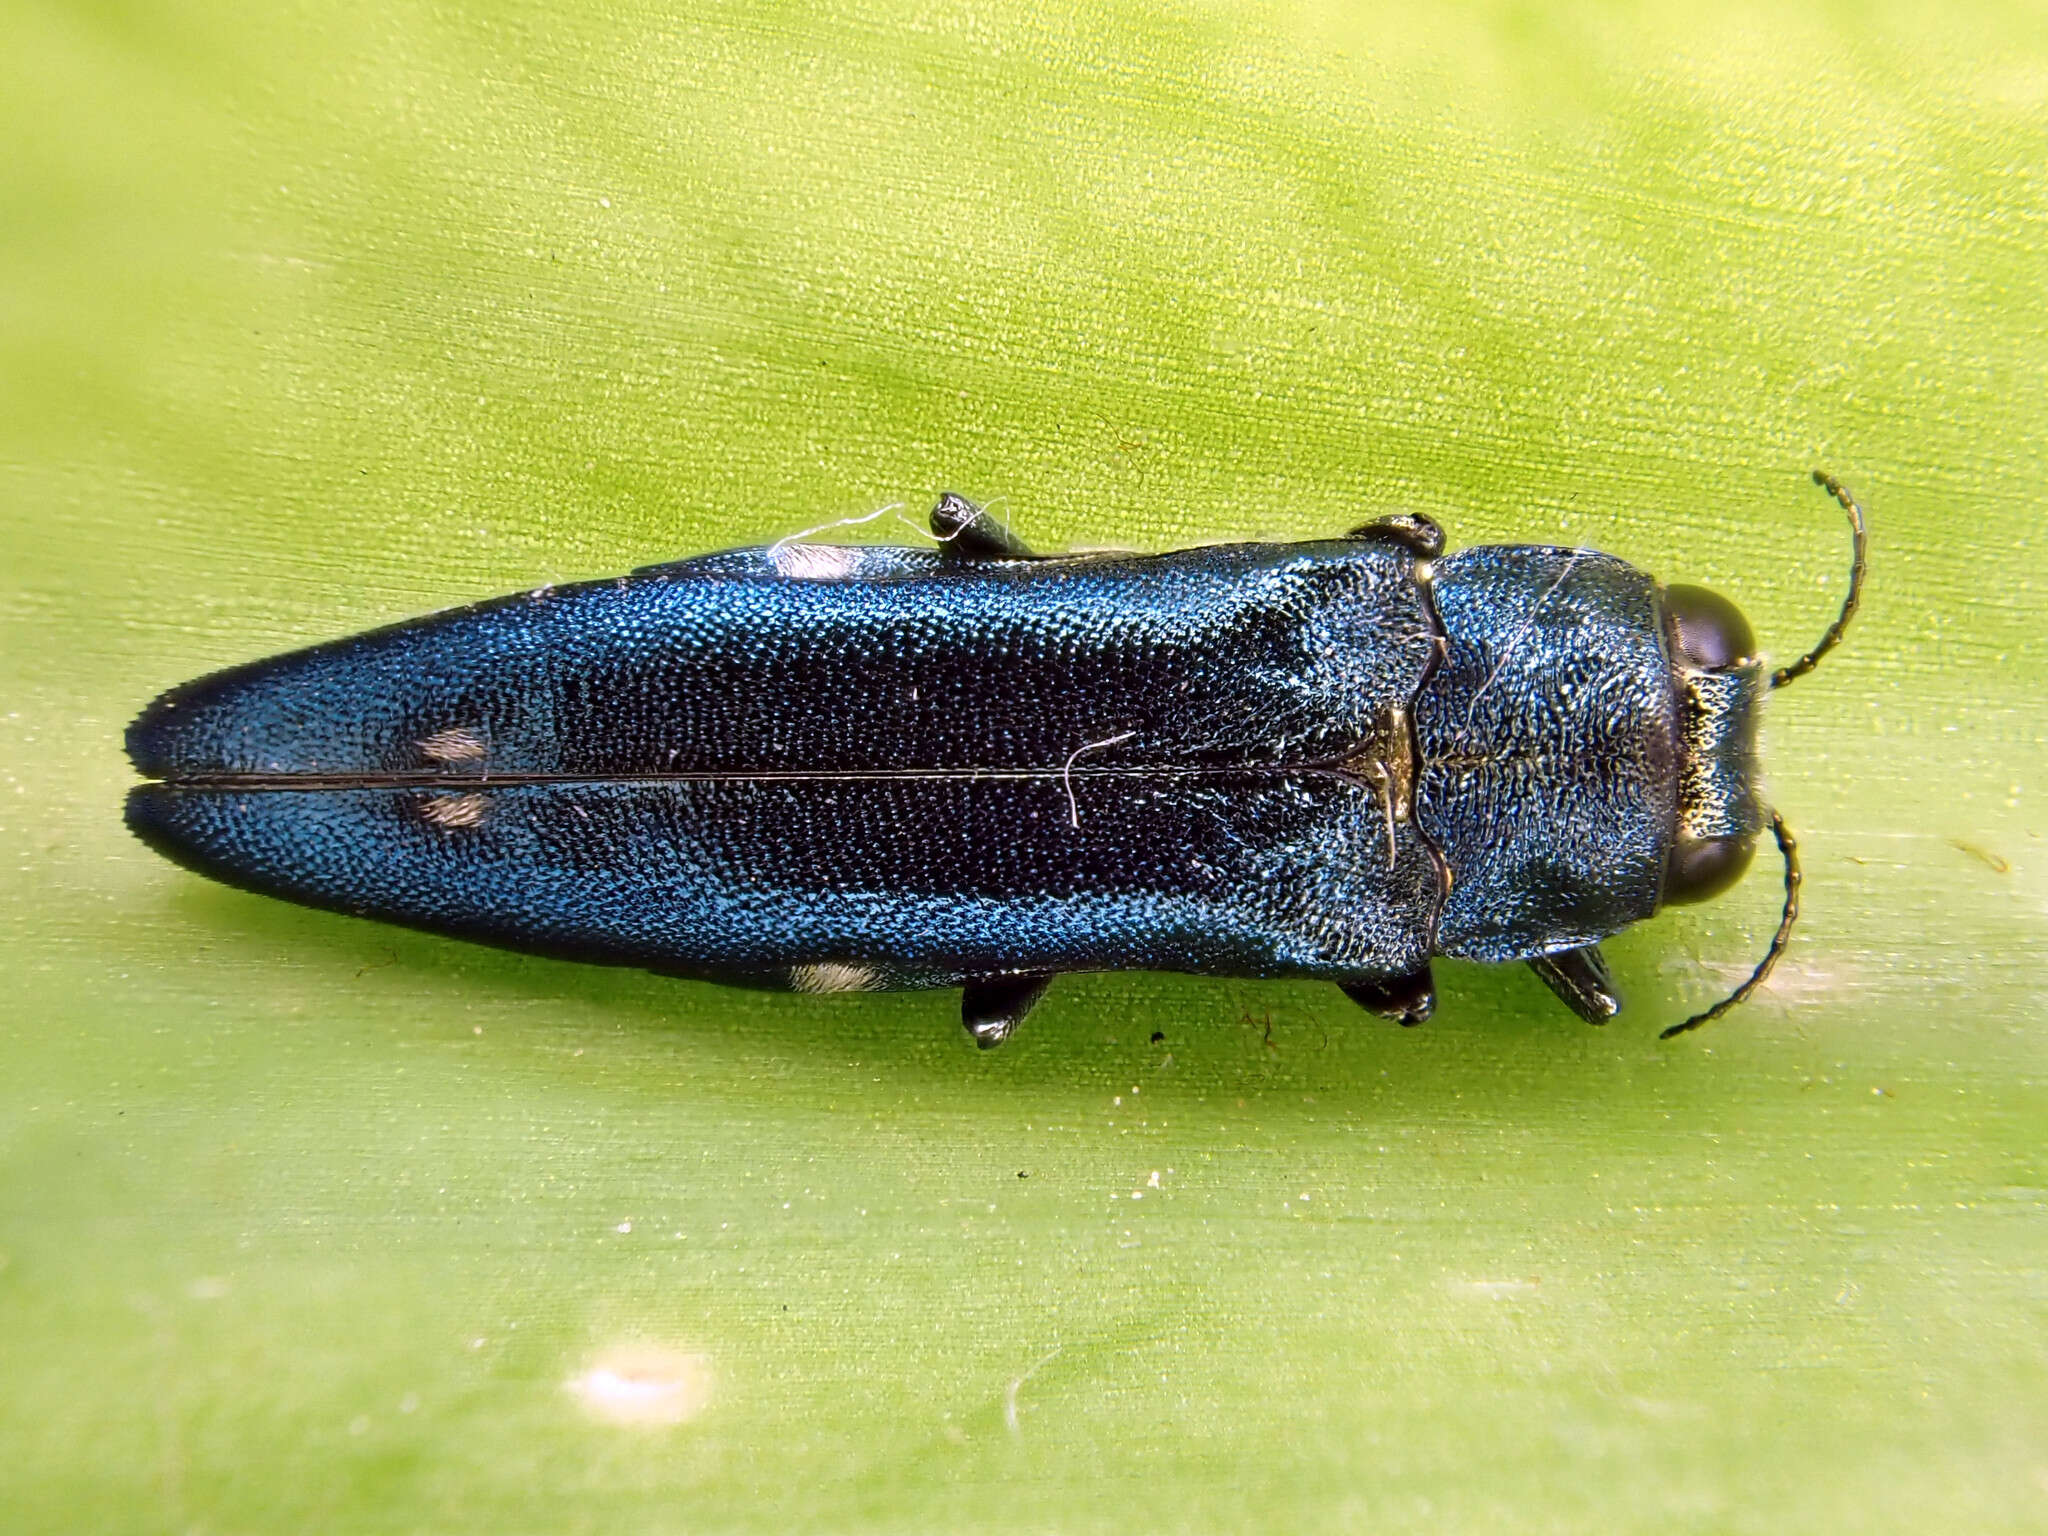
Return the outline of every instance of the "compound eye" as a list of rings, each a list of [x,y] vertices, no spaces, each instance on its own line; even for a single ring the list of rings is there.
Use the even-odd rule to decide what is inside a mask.
[[[1730,601],[1707,588],[1678,584],[1664,587],[1663,600],[1674,648],[1686,663],[1699,670],[1713,671],[1747,659],[1755,655],[1755,637],[1745,617]]]
[[[1744,836],[1685,841],[1675,845],[1668,859],[1663,899],[1666,904],[1687,904],[1710,899],[1731,887],[1748,868],[1754,853],[1754,837]]]

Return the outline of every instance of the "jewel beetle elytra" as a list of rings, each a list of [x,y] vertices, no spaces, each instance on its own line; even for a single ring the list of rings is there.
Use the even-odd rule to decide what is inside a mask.
[[[1215,545],[1159,554],[1032,555],[979,506],[948,494],[931,514],[935,549],[818,545],[795,538],[479,603],[227,670],[165,692],[129,727],[129,827],[182,866],[257,892],[523,950],[802,992],[961,987],[965,1026],[983,1047],[1003,1041],[1057,973],[1128,969],[1333,980],[1363,1006],[1411,1024],[1433,1011],[1432,957],[1527,962],[1576,1014],[1601,1023],[1621,1007],[1597,941],[1669,904],[1713,896],[1740,876],[1767,825],[1785,857],[1784,918],[1756,972],[1726,999],[1664,1032],[1692,1029],[1751,995],[1783,950],[1796,916],[1799,873],[1793,836],[1757,799],[1756,720],[1763,693],[1804,674],[1840,639],[1863,585],[1865,523],[1850,492],[1816,472],[1851,518],[1855,550],[1848,599],[1815,650],[1768,676],[1739,610],[1704,588],[1665,586],[1606,553],[1527,544],[1445,551],[1434,522],[1397,515],[1321,542]]]

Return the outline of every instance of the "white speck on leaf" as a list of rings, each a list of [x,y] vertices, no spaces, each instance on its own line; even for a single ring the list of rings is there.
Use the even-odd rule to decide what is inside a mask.
[[[650,1344],[630,1344],[602,1351],[583,1372],[569,1379],[564,1385],[592,1417],[617,1425],[660,1426],[681,1424],[697,1417],[709,1403],[712,1387],[711,1361],[707,1355]]]

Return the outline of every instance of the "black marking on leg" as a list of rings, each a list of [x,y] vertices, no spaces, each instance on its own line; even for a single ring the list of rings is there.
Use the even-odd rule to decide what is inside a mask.
[[[1340,989],[1361,1007],[1389,1018],[1405,1027],[1420,1025],[1433,1014],[1436,1002],[1432,972],[1426,963],[1418,970],[1407,975],[1379,981],[1340,982]]]
[[[1051,974],[1025,974],[981,977],[966,982],[962,994],[962,1023],[978,1047],[987,1050],[1003,1044],[1044,994],[1052,979]]]
[[[929,517],[933,534],[940,542],[941,552],[959,559],[1014,559],[1031,557],[1028,548],[981,506],[955,493],[943,493]]]
[[[1604,958],[1596,944],[1530,959],[1529,966],[1576,1015],[1590,1024],[1605,1024],[1621,1010],[1622,1002]]]
[[[1378,539],[1396,543],[1424,559],[1433,559],[1442,554],[1446,542],[1443,530],[1435,521],[1421,514],[1403,513],[1390,515],[1352,529],[1347,536],[1359,540]]]

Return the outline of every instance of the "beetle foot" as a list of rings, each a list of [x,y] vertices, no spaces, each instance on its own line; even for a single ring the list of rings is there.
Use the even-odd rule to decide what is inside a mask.
[[[1583,1020],[1596,1025],[1606,1023],[1620,1011],[1622,1001],[1598,945],[1588,945],[1531,959],[1528,964],[1562,1002]]]
[[[964,985],[962,995],[962,1023],[980,1050],[993,1049],[1009,1039],[1023,1019],[1042,997],[1053,978],[1050,974],[993,975],[974,979]]]
[[[956,493],[945,492],[929,515],[933,535],[940,541],[942,553],[961,559],[983,560],[1029,558],[1028,547],[981,506]]]
[[[1389,1018],[1405,1027],[1420,1025],[1433,1014],[1436,1002],[1432,972],[1427,964],[1407,975],[1378,981],[1339,982],[1341,990],[1361,1007]]]
[[[1380,539],[1397,543],[1423,559],[1433,559],[1442,554],[1446,542],[1443,530],[1434,520],[1422,514],[1402,513],[1380,518],[1350,530],[1347,536],[1354,539]]]

